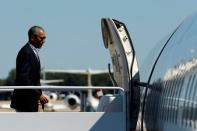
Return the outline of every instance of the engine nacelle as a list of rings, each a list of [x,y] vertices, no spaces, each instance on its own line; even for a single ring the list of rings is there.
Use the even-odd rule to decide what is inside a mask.
[[[58,97],[56,93],[50,93],[48,96],[50,100],[55,101],[59,98]]]
[[[47,97],[48,100],[51,101],[56,101],[58,98],[58,94],[54,92],[44,91],[43,94],[46,98]]]
[[[66,105],[70,108],[73,109],[77,108],[80,104],[80,100],[78,96],[74,94],[70,94],[66,96],[64,100],[65,100]]]

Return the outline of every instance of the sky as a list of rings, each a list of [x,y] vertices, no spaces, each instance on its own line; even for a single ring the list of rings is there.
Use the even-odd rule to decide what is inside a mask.
[[[83,1],[69,0],[35,0],[31,1],[27,0],[1,0],[0,9],[0,46],[1,44],[0,53],[0,78],[6,78],[11,69],[15,68],[16,57],[19,50],[28,40],[27,33],[30,27],[34,25],[40,25],[45,29],[47,38],[45,44],[39,52],[42,68],[65,69],[107,69],[107,64],[111,62],[109,52],[104,48],[101,31],[101,18],[106,17],[113,18],[125,23],[129,32],[134,45],[137,56],[139,66],[142,66],[144,60],[155,44],[168,34],[174,30],[187,16],[191,15],[197,11],[197,0],[124,0],[120,1],[112,0],[87,0]]]

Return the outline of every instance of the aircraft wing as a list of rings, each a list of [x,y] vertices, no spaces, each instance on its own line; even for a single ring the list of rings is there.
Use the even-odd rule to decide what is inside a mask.
[[[45,80],[41,79],[40,81],[43,85],[44,84],[57,83],[64,82],[64,79],[60,79],[52,80]]]
[[[79,70],[75,69],[44,69],[44,72],[51,73],[63,73],[78,74],[85,74],[83,75],[92,74],[99,74],[108,73],[108,70],[104,69],[99,70],[95,70],[87,69],[89,70],[77,69]]]

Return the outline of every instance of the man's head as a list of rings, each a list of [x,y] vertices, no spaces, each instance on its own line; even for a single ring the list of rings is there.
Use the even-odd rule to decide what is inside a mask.
[[[45,32],[43,28],[39,26],[34,26],[30,28],[28,32],[29,42],[35,46],[37,48],[41,48],[43,44],[45,41],[46,35],[45,37]]]

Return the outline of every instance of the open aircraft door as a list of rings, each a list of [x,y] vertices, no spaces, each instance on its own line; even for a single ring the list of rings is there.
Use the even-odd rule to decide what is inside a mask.
[[[104,44],[105,48],[109,49],[109,53],[110,53],[113,66],[113,74],[112,78],[113,82],[117,86],[124,88],[126,101],[126,109],[127,125],[127,129],[132,130],[134,130],[136,126],[139,111],[140,99],[140,91],[139,87],[134,86],[134,82],[139,80],[139,73],[136,56],[135,53],[131,39],[124,23],[118,21],[113,19],[107,18],[103,18],[101,21],[101,25]]]

